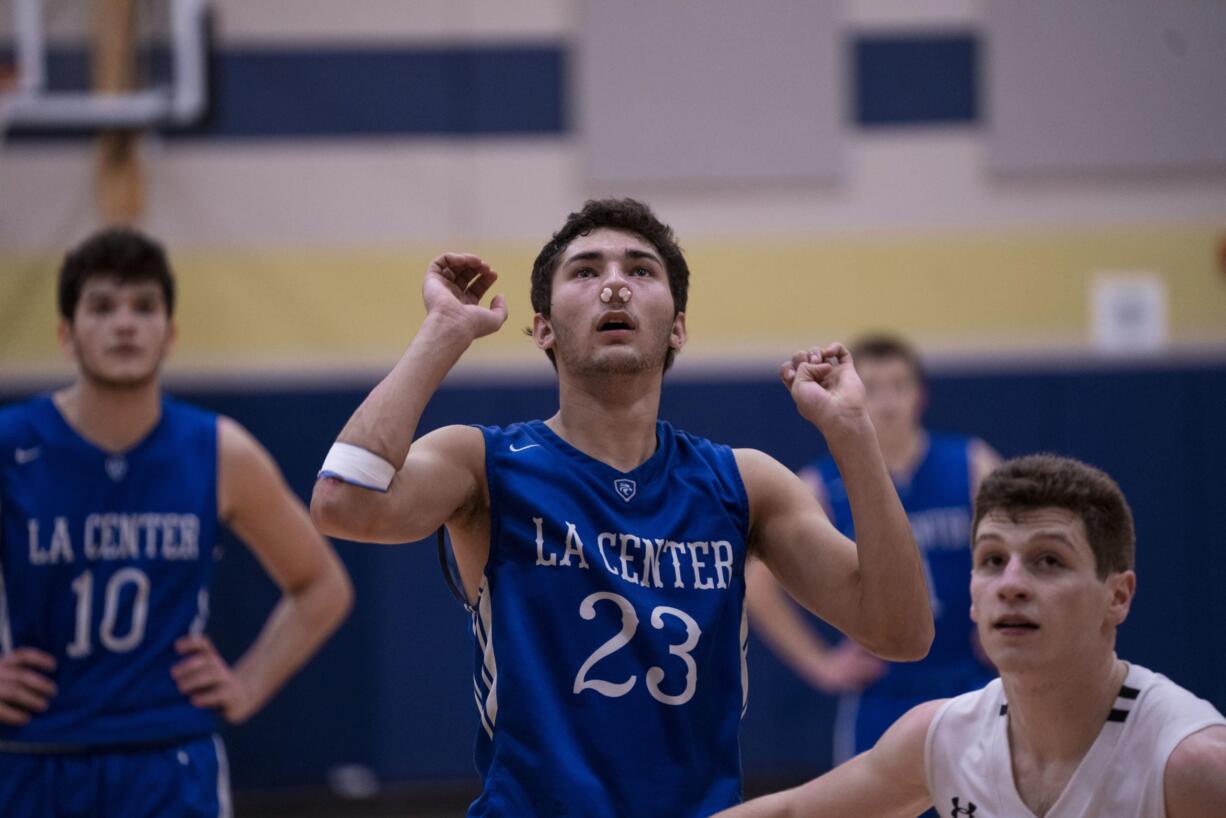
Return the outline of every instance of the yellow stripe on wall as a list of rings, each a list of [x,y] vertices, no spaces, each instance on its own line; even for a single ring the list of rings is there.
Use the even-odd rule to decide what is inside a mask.
[[[1043,346],[1088,344],[1088,280],[1095,271],[1154,271],[1168,287],[1172,342],[1226,344],[1226,278],[1218,260],[1222,229],[1213,225],[995,234],[856,237],[682,237],[692,269],[687,359],[721,356],[735,350],[747,355],[784,353],[796,346],[847,337],[866,329],[888,328],[910,335],[923,346],[1010,353]],[[420,277],[437,248],[364,249],[171,252],[179,277],[179,342],[174,369],[223,371],[282,367],[304,372],[348,366],[383,366],[398,357],[422,317]],[[0,256],[0,370],[34,373],[64,370],[55,340],[54,278],[59,259]],[[520,330],[530,324],[529,271],[538,246],[473,241],[466,248],[485,257],[503,276],[494,289],[507,295],[512,317],[503,331],[473,348],[474,359],[498,362],[539,361],[542,357]]]

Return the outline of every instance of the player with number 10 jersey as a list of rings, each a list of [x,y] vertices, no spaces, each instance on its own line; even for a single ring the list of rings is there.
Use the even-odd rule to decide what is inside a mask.
[[[174,341],[174,278],[161,245],[134,230],[110,227],[88,238],[67,254],[59,275],[60,341],[79,371],[68,386],[0,411],[0,810],[5,818],[75,815],[168,818],[230,815],[228,777],[222,742],[212,734],[218,716],[236,724],[253,715],[339,624],[353,597],[345,571],[288,488],[270,455],[236,422],[165,397],[159,370]],[[208,590],[219,523],[224,523],[254,551],[283,594],[252,646],[231,667],[207,636]]]
[[[0,411],[0,451],[10,454],[3,466],[1,557],[7,606],[0,610],[0,637],[7,653],[15,646],[37,645],[57,659],[56,692],[47,711],[23,725],[0,725],[0,742],[67,747],[152,743],[207,734],[216,727],[214,711],[195,707],[177,688],[170,669],[179,659],[173,643],[184,635],[202,633],[208,617],[208,592],[217,538],[217,416],[164,397],[159,424],[138,446],[121,454],[107,453],[79,435],[68,425],[48,395]]]

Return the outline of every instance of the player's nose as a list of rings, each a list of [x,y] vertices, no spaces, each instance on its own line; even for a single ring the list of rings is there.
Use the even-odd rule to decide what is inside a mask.
[[[1008,561],[998,577],[996,590],[999,597],[1003,599],[1019,599],[1028,598],[1031,593],[1030,580],[1022,561],[1016,556],[1012,556]]]

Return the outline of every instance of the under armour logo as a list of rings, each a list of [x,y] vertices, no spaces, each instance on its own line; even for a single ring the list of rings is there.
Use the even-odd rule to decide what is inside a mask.
[[[627,478],[619,478],[614,481],[614,488],[624,501],[628,502],[636,495],[636,482]]]
[[[127,468],[127,461],[122,457],[117,456],[107,457],[105,464],[106,472],[111,479],[117,482],[123,479],[126,474]]]
[[[968,801],[966,807],[961,807],[959,797],[952,797],[952,803],[953,809],[950,814],[951,818],[956,818],[960,815],[973,816],[977,810],[977,806],[972,802]]]

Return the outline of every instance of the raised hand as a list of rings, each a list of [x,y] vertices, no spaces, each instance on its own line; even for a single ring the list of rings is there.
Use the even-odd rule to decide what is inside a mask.
[[[56,686],[47,674],[54,673],[56,666],[55,658],[44,652],[33,648],[23,647],[0,656],[0,724],[19,726],[30,722],[32,715],[46,711],[50,698],[56,694]]]
[[[237,723],[244,721],[254,713],[256,706],[246,688],[230,666],[220,655],[209,638],[202,634],[194,634],[177,639],[174,646],[177,652],[185,657],[171,668],[171,674],[180,692],[189,697],[192,704],[198,707],[218,710],[228,722]]]
[[[434,314],[454,321],[468,332],[473,340],[491,334],[499,329],[507,319],[507,309],[504,297],[500,295],[495,296],[488,307],[481,307],[480,302],[497,278],[497,273],[477,256],[457,253],[445,253],[432,261],[426,272],[423,284],[423,296],[428,314]]]
[[[801,415],[814,424],[825,434],[835,433],[842,424],[863,422],[866,415],[864,386],[855,370],[850,353],[842,343],[834,343],[827,346],[798,351],[780,366],[781,380],[791,393]]]

